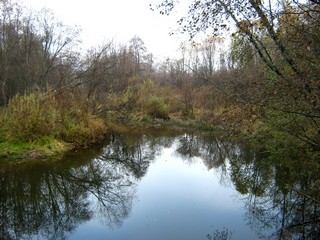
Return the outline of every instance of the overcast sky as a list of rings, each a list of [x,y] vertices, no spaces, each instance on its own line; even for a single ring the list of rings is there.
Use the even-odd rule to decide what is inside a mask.
[[[116,43],[128,44],[129,40],[135,35],[139,36],[144,42],[149,52],[153,53],[157,57],[161,59],[167,56],[172,57],[179,55],[176,52],[183,37],[182,35],[169,36],[169,31],[177,26],[176,22],[179,16],[163,16],[156,12],[150,10],[150,3],[160,2],[157,0],[92,0],[88,1],[72,0],[21,0],[25,5],[32,9],[39,10],[44,7],[52,10],[57,18],[67,25],[79,25],[82,30],[82,40],[84,48],[98,45],[113,39]]]

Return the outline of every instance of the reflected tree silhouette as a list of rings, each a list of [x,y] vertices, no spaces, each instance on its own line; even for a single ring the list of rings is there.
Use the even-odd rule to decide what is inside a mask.
[[[102,222],[110,227],[120,226],[122,222],[128,215],[131,209],[133,200],[135,193],[135,185],[125,165],[119,165],[112,162],[102,161],[98,158],[91,161],[83,167],[74,170],[69,172],[64,180],[75,185],[80,189],[83,189],[90,198],[91,211],[98,213]]]
[[[144,135],[138,136],[136,134],[132,135],[126,134],[127,135],[120,134],[115,136],[114,141],[105,148],[103,152],[99,157],[100,160],[105,161],[109,161],[120,164],[125,165],[133,176],[137,179],[142,178],[146,173],[148,169],[149,165],[161,151],[164,145],[172,144],[173,140],[168,142],[168,138],[151,138]]]
[[[0,193],[1,235],[3,239],[28,239],[35,235],[39,234],[48,239],[65,239],[64,234],[75,228],[79,222],[85,221],[91,218],[92,213],[87,207],[89,203],[86,199],[86,192],[82,189],[64,180],[64,175],[57,174],[46,166],[40,165],[33,165],[31,166],[25,166],[17,168],[12,166],[1,171]]]
[[[293,159],[291,153],[289,158],[281,158],[275,155],[271,156],[263,152],[255,151],[242,143],[232,143],[219,138],[204,134],[185,134],[177,138],[177,146],[175,154],[179,156],[190,164],[196,158],[201,158],[208,169],[220,169],[222,174],[222,178],[229,180],[240,194],[241,199],[245,199],[245,206],[247,210],[247,221],[261,238],[265,239],[320,239],[320,186],[319,163],[311,160],[303,161],[300,159]],[[207,235],[210,237],[220,237],[220,231],[215,236]]]
[[[188,133],[190,134],[185,134],[178,139],[178,145],[176,150],[176,154],[179,155],[186,161],[192,162],[194,157],[199,157],[200,155],[199,148],[200,150],[198,139],[196,135],[192,133]]]
[[[239,192],[245,197],[248,223],[253,227],[261,238],[284,239],[320,239],[320,192],[319,177],[316,161],[313,165],[310,161],[307,164],[299,159],[288,159],[284,158],[278,159],[274,156],[269,156],[255,152],[244,147],[239,153],[231,159],[231,179]]]
[[[0,234],[0,239],[31,239],[34,234],[46,239],[66,239],[65,234],[74,230],[80,223],[90,220],[95,214],[99,215],[102,222],[110,227],[118,227],[131,211],[133,199],[135,195],[135,179],[144,175],[151,160],[154,158],[155,149],[150,149],[146,146],[137,145],[133,147],[127,146],[124,142],[120,141],[115,144],[108,146],[99,152],[97,157],[90,156],[86,161],[82,160],[80,166],[73,163],[67,164],[63,161],[52,164],[41,162],[31,164],[27,163],[16,166],[12,165],[2,166],[0,171],[0,215],[1,219]]]
[[[0,164],[0,239],[31,239],[38,236],[44,239],[65,239],[80,224],[94,218],[99,218],[102,223],[110,228],[119,227],[130,214],[135,196],[137,183],[145,175],[148,170],[150,163],[154,161],[164,148],[174,147],[176,155],[182,158],[186,163],[191,164],[197,158],[202,160],[207,168],[221,171],[223,177],[233,185],[245,203],[247,221],[256,231],[261,238],[282,239],[320,239],[320,185],[319,166],[318,162],[296,160],[291,158],[279,158],[255,151],[240,143],[232,143],[219,137],[196,133],[177,134],[169,131],[151,130],[151,132],[140,131],[115,134],[111,142],[106,145],[69,154],[66,159],[52,163],[44,162],[39,162],[16,164]],[[209,235],[212,239],[226,236],[230,239],[232,231],[219,231]]]
[[[111,228],[120,226],[124,220],[130,213],[136,189],[136,181],[145,175],[150,164],[163,147],[170,147],[174,140],[174,133],[168,133],[164,136],[156,132],[156,138],[153,133],[151,137],[142,133],[130,134],[117,134],[112,142],[106,146],[84,150],[78,153],[71,153],[62,161],[53,163],[41,162],[16,164],[2,164],[0,168],[0,239],[31,239],[36,236],[46,239],[66,239],[66,234],[71,232],[80,224],[94,217],[98,217],[102,223]]]
[[[215,230],[212,234],[208,234],[207,237],[207,239],[212,240],[228,240],[232,239],[233,232],[226,228],[221,229],[223,230]]]
[[[214,135],[194,133],[189,133],[178,137],[177,143],[177,147],[175,153],[176,155],[181,157],[185,161],[191,163],[196,158],[201,158],[201,159],[209,170],[212,169],[216,169],[220,168],[222,173],[226,174],[226,163],[230,156],[229,155],[236,151],[235,145],[227,141],[223,141],[215,136]]]

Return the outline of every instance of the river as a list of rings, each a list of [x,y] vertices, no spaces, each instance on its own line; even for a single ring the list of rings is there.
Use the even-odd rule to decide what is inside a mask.
[[[23,161],[12,163],[0,162],[0,216],[1,220],[0,239],[93,239],[163,240],[264,239],[319,239],[320,233],[320,210],[319,201],[304,189],[311,190],[318,186],[309,174],[308,179],[301,180],[288,173],[283,164],[278,165],[264,154],[253,151],[243,143],[232,143],[211,134],[160,129],[135,128],[128,131],[114,133],[104,144],[68,154],[61,160],[52,162],[44,161]]]

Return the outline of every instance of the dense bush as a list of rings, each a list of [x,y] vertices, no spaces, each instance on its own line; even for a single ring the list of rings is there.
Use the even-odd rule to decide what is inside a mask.
[[[44,135],[50,135],[53,133],[58,131],[58,125],[60,114],[55,106],[54,107],[55,102],[51,102],[51,104],[48,104],[49,100],[44,98],[43,94],[36,94],[34,93],[27,96],[23,95],[18,95],[11,99],[8,106],[4,111],[5,121],[3,127],[7,138],[11,140],[24,141],[33,141],[39,138]]]
[[[163,98],[155,96],[152,96],[149,100],[149,105],[148,103],[147,111],[149,115],[155,118],[160,118],[167,119],[169,116],[170,109],[169,105],[165,102]]]
[[[94,116],[90,111],[84,101],[83,101],[78,97],[76,101],[75,98],[72,94],[61,96],[48,96],[42,93],[38,92],[28,95],[18,95],[11,99],[7,107],[3,112],[3,120],[2,131],[6,140],[20,142],[31,142],[36,141],[46,136],[52,137],[69,143],[80,144],[84,144],[97,138],[105,132],[105,126],[103,120]]]

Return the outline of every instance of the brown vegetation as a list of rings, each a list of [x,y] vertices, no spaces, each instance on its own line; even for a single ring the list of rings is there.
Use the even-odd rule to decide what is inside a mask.
[[[239,6],[227,6],[225,1],[212,1],[211,5],[192,5],[185,20],[192,19],[197,20],[195,25],[184,28],[192,35],[201,29],[226,27],[221,23],[228,15],[235,23],[239,30],[233,33],[231,49],[227,52],[223,46],[223,40],[217,32],[203,42],[183,45],[181,59],[154,64],[152,54],[148,53],[142,39],[137,36],[133,37],[128,46],[117,47],[113,42],[92,49],[83,57],[73,49],[77,42],[77,31],[55,21],[51,13],[45,12],[39,13],[40,17],[22,15],[18,5],[1,8],[3,18],[1,22],[0,51],[0,103],[3,108],[1,115],[0,143],[15,141],[35,142],[45,136],[80,145],[100,137],[100,133],[105,132],[105,120],[112,122],[131,123],[169,120],[173,122],[208,128],[219,128],[248,139],[267,142],[269,150],[284,140],[308,151],[316,152],[320,150],[320,133],[319,56],[319,5],[314,3],[283,2],[282,6],[275,9],[270,6],[270,12],[265,12],[259,3],[253,1],[241,2]],[[208,18],[210,14],[223,15],[209,24],[202,25]],[[208,13],[205,19],[200,16],[194,17],[199,8]],[[237,7],[244,7],[245,22],[237,13]],[[211,11],[216,5],[226,10],[219,13]],[[8,1],[2,1],[1,6],[10,5]],[[159,7],[167,7],[165,3]]]

